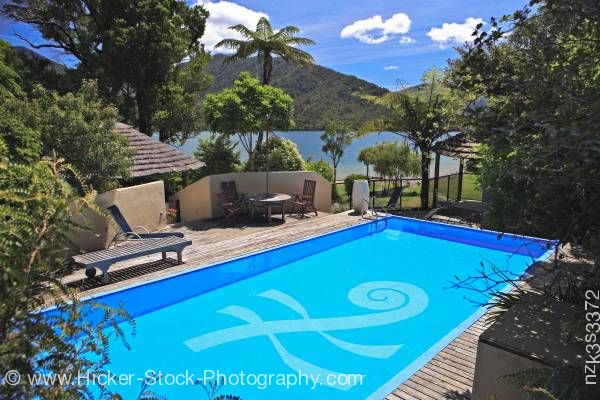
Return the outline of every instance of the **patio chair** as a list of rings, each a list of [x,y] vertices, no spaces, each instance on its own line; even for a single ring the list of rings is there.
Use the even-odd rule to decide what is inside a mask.
[[[296,211],[303,218],[306,212],[314,212],[316,217],[318,213],[314,204],[314,200],[316,187],[316,181],[312,180],[305,180],[302,194],[293,194],[292,213]]]
[[[230,198],[231,199],[237,202],[243,203],[245,200],[245,195],[243,194],[240,195],[237,190],[237,186],[235,181],[231,180],[233,181],[229,181],[221,182],[221,190],[227,194]]]
[[[138,239],[136,240],[145,239],[157,239],[171,237],[176,237],[183,238],[184,234],[180,232],[150,232],[147,228],[140,226],[131,227],[119,209],[117,205],[110,205],[107,209],[111,214],[121,231],[113,238],[113,242],[118,241],[121,237],[125,240]],[[144,232],[137,232],[133,229],[141,230]]]
[[[182,252],[184,248],[192,244],[191,240],[175,236],[171,236],[155,239],[145,239],[132,241],[126,244],[84,254],[73,256],[71,259],[75,264],[85,268],[85,273],[88,278],[93,278],[96,274],[96,267],[102,271],[102,282],[105,283],[109,281],[108,271],[111,266],[118,262],[158,253],[162,253],[163,260],[166,259],[167,252],[176,252],[178,264],[182,264]]]
[[[244,205],[232,198],[230,193],[224,191],[217,193],[218,203],[223,211],[224,217],[223,224],[229,224],[234,225],[238,223],[237,218],[241,213]]]
[[[240,207],[243,211],[247,211],[247,207],[248,207],[245,196],[244,194],[239,194],[237,190],[236,182],[232,180],[233,181],[229,181],[221,182],[221,188],[222,192],[226,193],[230,201],[234,203],[235,205]]]
[[[397,211],[399,210],[397,204],[402,194],[402,187],[395,187],[390,197],[386,206],[376,206],[372,208],[377,211],[383,211],[387,212],[392,211]]]

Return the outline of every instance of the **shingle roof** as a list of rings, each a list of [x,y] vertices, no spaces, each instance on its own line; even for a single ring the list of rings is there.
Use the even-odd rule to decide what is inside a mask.
[[[172,172],[180,172],[194,170],[201,168],[205,164],[201,162],[174,147],[154,139],[145,134],[140,132],[131,126],[123,123],[116,123],[115,130],[127,138],[134,151],[133,162],[131,169],[132,177],[139,177]]]
[[[477,152],[479,144],[471,140],[461,132],[449,138],[435,144],[433,150],[437,153],[453,158],[472,159],[478,158]]]

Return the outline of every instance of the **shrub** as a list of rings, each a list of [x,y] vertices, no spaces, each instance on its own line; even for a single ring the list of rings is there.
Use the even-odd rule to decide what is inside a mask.
[[[309,156],[305,163],[305,169],[308,171],[312,171],[316,172],[329,182],[332,182],[333,176],[333,168],[329,163],[322,159],[317,161],[313,161]]]
[[[236,149],[235,145],[228,136],[222,135],[217,135],[210,138],[201,140],[194,154],[197,159],[206,164],[200,169],[198,178],[210,175],[239,171],[241,167],[240,154]]]
[[[255,167],[257,171],[262,171],[266,170],[266,161],[268,156],[270,171],[301,171],[305,169],[305,162],[300,154],[296,145],[293,141],[275,136],[270,136],[268,143],[263,143],[256,152],[255,159]],[[249,169],[248,163],[246,168]]]

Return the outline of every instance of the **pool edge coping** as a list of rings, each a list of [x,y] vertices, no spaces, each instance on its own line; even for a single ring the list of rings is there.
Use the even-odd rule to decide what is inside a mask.
[[[465,226],[447,224],[440,222],[395,215],[388,215],[384,217],[373,219],[363,219],[351,225],[325,232],[309,235],[303,238],[263,249],[254,251],[209,264],[196,266],[189,269],[164,276],[159,276],[143,282],[133,282],[125,286],[104,291],[80,298],[79,301],[88,301],[119,292],[155,283],[160,281],[210,268],[214,268],[226,263],[251,257],[260,254],[335,234],[361,226],[374,225],[390,219],[406,220],[454,228],[462,230],[491,233],[501,236],[505,235],[514,238],[527,239],[549,243],[553,246],[538,257],[532,258],[533,262],[530,266],[546,260],[555,252],[557,241],[530,236]],[[440,352],[487,312],[485,306],[481,307],[460,323],[432,346],[368,396],[367,400],[383,399],[406,381],[423,367]],[[56,309],[55,305],[39,309],[37,313],[43,313]],[[499,292],[505,293],[510,291],[511,285],[507,283]]]
[[[164,276],[160,276],[143,282],[133,282],[127,285],[117,288],[111,289],[80,298],[79,301],[86,301],[121,291],[123,291],[150,284],[163,280],[190,273],[203,269],[214,268],[226,263],[251,257],[263,253],[276,250],[285,247],[327,236],[340,232],[352,229],[360,225],[376,224],[387,219],[401,219],[443,226],[451,226],[454,228],[471,231],[491,233],[499,235],[509,235],[514,238],[521,238],[554,243],[553,240],[496,231],[478,228],[446,224],[439,222],[395,215],[388,215],[384,217],[375,219],[364,219],[355,224],[348,226],[321,233],[310,235],[303,238],[263,249],[254,251],[210,264],[196,266],[188,269]],[[555,250],[549,249],[542,255],[533,259],[536,263],[540,257],[547,258],[546,254],[552,254]],[[42,313],[56,308],[54,305],[40,309],[38,312]]]

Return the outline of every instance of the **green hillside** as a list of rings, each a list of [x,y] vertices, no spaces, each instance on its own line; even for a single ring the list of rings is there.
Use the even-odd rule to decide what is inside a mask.
[[[297,130],[321,130],[330,119],[338,119],[355,126],[374,117],[385,114],[385,109],[358,97],[355,93],[362,93],[372,95],[383,95],[387,90],[353,76],[346,75],[318,65],[312,67],[304,68],[275,59],[272,77],[272,85],[284,90],[291,95],[294,100]],[[209,91],[213,92],[231,86],[241,71],[248,71],[259,77],[261,69],[256,59],[247,60],[224,65],[222,55],[216,55],[209,64],[208,70],[214,77],[214,82]]]
[[[371,83],[318,65],[304,68],[275,59],[272,77],[272,84],[283,89],[293,97],[295,106],[296,130],[321,130],[331,119],[339,119],[355,127],[368,120],[385,114],[385,108],[358,97],[357,93],[378,96],[389,91]],[[72,71],[34,51],[23,47],[13,47],[18,56],[29,61],[28,70],[24,72],[31,84],[40,83],[49,88],[62,92],[70,90],[78,86],[79,75],[66,73]],[[214,55],[208,66],[208,72],[214,76],[213,85],[207,90],[212,93],[231,86],[242,71],[248,71],[259,77],[261,73],[261,68],[256,58],[225,65],[223,63],[224,55]]]

